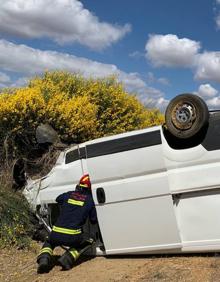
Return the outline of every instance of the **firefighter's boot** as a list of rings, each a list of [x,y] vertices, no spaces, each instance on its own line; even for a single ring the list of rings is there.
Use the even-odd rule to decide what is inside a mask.
[[[79,255],[79,253],[74,249],[70,249],[70,250],[65,252],[58,260],[58,263],[62,266],[62,270],[67,270],[71,269],[74,265],[74,262],[78,259]]]
[[[51,255],[47,253],[42,253],[44,254],[39,255],[37,259],[38,266],[37,271],[37,273],[41,274],[43,273],[47,273],[51,270],[52,264],[52,257]]]

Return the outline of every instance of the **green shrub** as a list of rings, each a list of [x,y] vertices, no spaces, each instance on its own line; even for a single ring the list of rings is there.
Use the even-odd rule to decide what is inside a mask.
[[[30,219],[30,213],[28,204],[26,200],[20,192],[14,192],[0,186],[0,247],[15,246],[19,248],[29,247],[31,240],[30,236],[33,230],[33,226]]]

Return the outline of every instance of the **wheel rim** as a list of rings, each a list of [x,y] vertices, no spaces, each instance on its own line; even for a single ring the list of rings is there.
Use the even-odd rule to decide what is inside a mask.
[[[194,123],[194,122],[196,118],[196,111],[195,107],[191,104],[183,102],[181,102],[177,104],[173,110],[171,115],[172,121],[174,125],[177,129],[183,130],[190,129]]]

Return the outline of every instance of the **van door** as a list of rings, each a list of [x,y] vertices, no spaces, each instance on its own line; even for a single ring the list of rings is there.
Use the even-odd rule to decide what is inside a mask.
[[[143,253],[165,250],[181,249],[181,243],[174,211],[172,198],[169,188],[166,168],[164,164],[162,151],[160,127],[156,127],[157,130],[149,129],[128,133],[93,141],[86,146],[88,171],[92,181],[92,187],[93,195],[96,206],[99,224],[105,248],[106,254]]]

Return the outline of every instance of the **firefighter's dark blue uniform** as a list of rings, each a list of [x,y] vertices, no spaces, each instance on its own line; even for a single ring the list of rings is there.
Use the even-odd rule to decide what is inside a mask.
[[[94,203],[91,192],[91,189],[80,187],[82,186],[77,186],[76,191],[71,191],[62,194],[57,197],[56,201],[61,207],[60,215],[58,219],[53,227],[49,237],[44,244],[37,259],[38,263],[41,261],[39,260],[46,257],[50,260],[52,255],[53,249],[57,246],[67,246],[71,248],[61,257],[61,264],[63,268],[68,269],[72,267],[73,262],[77,260],[82,250],[93,242],[93,240],[83,233],[83,226],[88,218],[90,219],[91,223],[97,223],[97,217]],[[45,270],[42,266],[39,272],[47,272],[47,267]]]

